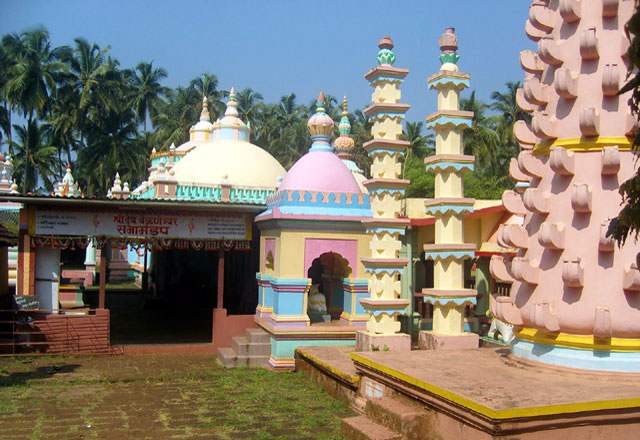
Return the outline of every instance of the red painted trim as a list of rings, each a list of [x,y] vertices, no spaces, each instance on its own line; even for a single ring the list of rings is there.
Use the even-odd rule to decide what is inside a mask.
[[[489,257],[495,255],[501,255],[508,254],[506,255],[516,256],[518,252],[512,252],[484,251],[476,251],[475,254],[476,257],[483,257],[487,256]]]

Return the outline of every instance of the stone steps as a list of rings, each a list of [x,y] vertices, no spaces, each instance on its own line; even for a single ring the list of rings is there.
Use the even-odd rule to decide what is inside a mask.
[[[417,440],[430,438],[432,420],[429,412],[406,404],[389,397],[367,399],[363,416],[352,417],[342,420],[341,431],[348,440],[367,440],[390,439]]]
[[[270,356],[271,347],[268,333],[261,329],[246,329],[246,336],[236,337],[232,338],[232,348],[218,348],[218,362],[226,368],[245,367],[266,367]]]
[[[402,435],[398,433],[394,432],[383,426],[375,423],[365,416],[357,416],[348,418],[342,419],[341,424],[341,434],[350,440],[398,440],[402,439]]]

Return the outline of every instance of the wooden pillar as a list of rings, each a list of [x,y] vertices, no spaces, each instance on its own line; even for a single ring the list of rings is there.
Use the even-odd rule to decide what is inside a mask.
[[[106,283],[107,273],[107,257],[106,246],[103,246],[101,250],[100,265],[100,277],[99,290],[98,309],[104,309],[105,307]]]
[[[217,300],[216,309],[223,309],[224,281],[224,250],[221,242],[218,257],[218,273]]]

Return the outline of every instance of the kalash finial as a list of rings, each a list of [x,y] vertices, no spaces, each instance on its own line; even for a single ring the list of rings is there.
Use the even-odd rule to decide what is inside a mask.
[[[201,111],[200,121],[203,121],[210,122],[210,116],[208,108],[208,101],[207,96],[203,94],[202,103],[202,113]]]
[[[343,108],[342,117],[338,126],[340,135],[334,142],[334,149],[338,156],[344,159],[350,159],[351,156],[350,151],[354,148],[355,144],[354,140],[350,137],[351,125],[348,117],[347,104],[347,98],[345,94],[343,101]]]
[[[458,70],[456,65],[460,57],[457,53],[458,45],[458,38],[455,34],[455,28],[451,27],[445,29],[445,33],[440,36],[438,40],[440,48],[442,52],[439,56],[439,59],[443,66],[441,70]]]
[[[225,116],[238,116],[237,105],[235,89],[233,86],[230,91],[226,109],[225,114]]]
[[[326,141],[330,139],[334,124],[332,118],[326,113],[325,106],[325,99],[324,94],[320,92],[317,99],[316,106],[316,113],[312,115],[308,122],[308,129],[313,141],[315,141],[314,137],[322,138]]]
[[[389,66],[393,65],[396,60],[396,56],[392,50],[394,46],[393,42],[389,36],[384,36],[380,41],[378,45],[380,49],[378,53],[377,58],[379,65],[385,65]]]

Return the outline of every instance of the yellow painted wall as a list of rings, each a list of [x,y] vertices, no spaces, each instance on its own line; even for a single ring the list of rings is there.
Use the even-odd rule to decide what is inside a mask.
[[[353,268],[352,277],[356,276],[360,278],[365,277],[364,267],[359,259],[363,257],[368,257],[370,253],[369,245],[371,237],[366,234],[364,230],[358,231],[324,231],[297,229],[288,229],[284,230],[263,230],[261,237],[261,257],[262,259],[265,238],[276,238],[275,247],[275,259],[274,276],[282,278],[303,278],[307,276],[304,265],[305,251],[305,242],[306,238],[319,239],[344,240],[358,240],[358,257],[357,268]]]

